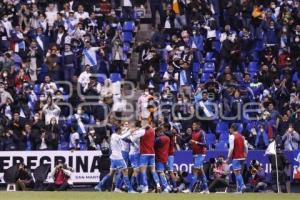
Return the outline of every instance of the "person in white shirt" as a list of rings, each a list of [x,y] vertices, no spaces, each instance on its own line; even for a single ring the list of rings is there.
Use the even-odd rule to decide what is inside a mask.
[[[139,173],[139,169],[140,151],[140,139],[145,133],[145,128],[143,127],[141,127],[141,125],[139,121],[136,122],[131,124],[131,130],[133,130],[133,132],[131,136],[129,138],[131,142],[130,144],[129,159],[131,164],[131,168],[133,168],[133,172],[131,178],[131,184],[134,185],[140,185],[138,177]]]
[[[95,47],[91,46],[91,42],[88,40],[86,40],[85,43],[85,47],[83,51],[83,64],[85,65],[89,65],[93,67],[95,69],[97,66],[98,61],[97,60],[96,52],[99,51],[104,51],[99,47]]]
[[[115,173],[116,172],[120,170],[122,172],[123,176],[123,180],[125,184],[128,188],[128,192],[131,193],[135,193],[132,188],[131,182],[129,181],[128,172],[127,166],[122,154],[122,140],[127,138],[133,133],[130,131],[125,132],[127,133],[122,134],[122,129],[118,126],[115,131],[116,132],[112,134],[111,139],[110,145],[111,153],[110,157],[111,161],[110,173],[103,178],[95,188],[96,190],[101,191],[103,190],[103,187],[109,178],[113,177]],[[119,189],[117,185],[116,189],[120,192],[120,187]]]
[[[40,85],[40,92],[46,95],[51,94],[53,95],[56,90],[57,90],[57,86],[56,86],[55,82],[52,82],[50,76],[48,75],[46,75],[44,80],[46,81]]]
[[[57,18],[57,10],[54,4],[50,3],[46,10],[45,14],[46,16],[47,21],[48,21],[49,26],[53,27],[54,23]]]
[[[150,115],[150,111],[149,113],[147,106],[148,108],[148,102],[150,97],[153,97],[149,94],[149,90],[147,88],[144,93],[144,94],[139,97],[137,107],[139,115],[139,119],[140,121],[145,120],[147,120]]]
[[[89,13],[84,11],[84,7],[81,5],[78,6],[78,10],[79,11],[75,12],[75,16],[78,20],[82,19],[80,20],[84,20],[88,18],[89,18]]]
[[[51,119],[54,118],[55,118],[56,121],[60,120],[59,119],[60,114],[61,110],[58,105],[56,105],[53,101],[52,97],[50,96],[48,96],[47,100],[47,104],[43,107],[42,111],[43,111],[45,118],[45,123],[46,125],[50,124]]]
[[[13,29],[11,21],[9,20],[7,15],[5,13],[4,16],[2,18],[1,23],[2,23],[4,28],[5,28],[8,38],[10,38],[11,35],[10,34]]]
[[[80,136],[78,132],[76,131],[75,127],[71,127],[70,140],[69,146],[70,150],[80,150],[80,143],[79,145]]]
[[[78,78],[78,82],[80,85],[80,86],[84,88],[87,87],[90,81],[91,71],[91,66],[89,65],[85,65],[85,71],[84,71],[80,74]]]

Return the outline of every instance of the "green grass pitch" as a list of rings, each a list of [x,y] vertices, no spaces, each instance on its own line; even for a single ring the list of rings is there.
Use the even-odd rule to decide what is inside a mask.
[[[300,194],[276,194],[272,193],[248,194],[185,194],[155,194],[151,193],[147,194],[137,194],[115,193],[110,193],[88,192],[0,192],[0,200],[202,200],[200,199],[207,200],[278,200],[300,200]]]

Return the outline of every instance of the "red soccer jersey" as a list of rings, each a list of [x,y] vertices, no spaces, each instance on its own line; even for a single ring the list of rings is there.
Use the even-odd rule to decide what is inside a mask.
[[[173,156],[174,155],[175,141],[175,135],[173,132],[169,137],[170,141],[169,150],[169,154],[168,152],[169,156]]]
[[[234,146],[232,155],[232,159],[237,159],[235,160],[241,159],[245,159],[245,152],[244,137],[240,134],[234,134]]]
[[[156,140],[155,151],[155,157],[157,162],[167,163],[169,154],[170,140],[171,139],[167,136],[165,135],[161,135],[163,136],[159,136]]]
[[[143,154],[149,154],[154,155],[155,153],[154,147],[155,137],[155,133],[154,129],[150,127],[151,128],[146,129],[145,135],[144,136],[140,138],[140,153]]]
[[[202,155],[206,154],[206,149],[205,144],[201,145],[200,144],[192,143],[192,151],[193,155]],[[201,131],[193,131],[192,136],[192,140],[196,141],[200,143],[205,143],[205,139],[204,132],[200,130]]]

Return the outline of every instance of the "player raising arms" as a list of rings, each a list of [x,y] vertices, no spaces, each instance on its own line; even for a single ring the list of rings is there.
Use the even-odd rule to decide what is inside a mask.
[[[242,166],[246,158],[248,152],[247,143],[247,142],[243,136],[239,133],[238,134],[237,128],[235,124],[232,124],[230,128],[229,144],[228,161],[232,158],[232,166],[236,179],[237,192],[243,192],[246,188],[241,172]]]
[[[128,171],[127,166],[122,154],[122,140],[129,137],[132,133],[131,131],[127,131],[126,133],[122,134],[121,135],[122,131],[120,127],[117,127],[111,137],[110,145],[111,153],[110,157],[111,161],[111,165],[109,174],[104,177],[95,188],[97,190],[102,191],[102,189],[105,184],[109,178],[113,177],[115,173],[116,172],[120,170],[122,172],[123,176],[123,180],[127,187],[129,193],[135,193],[132,188],[130,181],[129,182]],[[117,188],[120,189],[122,188]]]
[[[136,183],[136,185],[139,186],[139,170],[140,150],[140,137],[142,137],[145,133],[145,127],[141,127],[141,125],[139,121],[138,121],[134,123],[131,123],[131,129],[133,132],[131,136],[129,138],[131,141],[130,145],[129,158],[133,172],[131,178],[131,183],[133,187]]]
[[[192,127],[193,130],[192,135],[192,141],[191,139],[193,158],[194,162],[192,179],[189,186],[189,190],[185,190],[184,192],[193,192],[193,188],[199,177],[202,182],[204,190],[200,193],[206,194],[210,193],[209,192],[207,184],[207,179],[203,169],[203,165],[206,153],[206,146],[205,133],[204,131],[200,129],[200,123],[198,122],[193,122]]]
[[[140,172],[142,181],[141,185],[142,189],[142,193],[144,193],[148,192],[148,187],[147,174],[146,174],[148,165],[150,167],[151,173],[156,184],[157,190],[160,191],[160,187],[159,178],[156,172],[155,167],[155,152],[154,148],[155,138],[155,131],[150,125],[146,127],[145,133],[140,139]]]
[[[168,157],[170,144],[170,138],[164,134],[162,128],[158,127],[155,131],[156,136],[155,143],[155,150],[156,166],[156,170],[159,175],[162,187],[163,187],[163,192],[169,193],[171,189],[169,185],[168,184],[165,173],[166,167],[168,161]]]

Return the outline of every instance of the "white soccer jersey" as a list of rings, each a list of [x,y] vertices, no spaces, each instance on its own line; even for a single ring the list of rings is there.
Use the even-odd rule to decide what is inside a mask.
[[[140,153],[140,139],[145,133],[145,129],[141,129],[143,128],[139,129],[135,131],[134,132],[130,137],[129,139],[131,140],[130,147],[129,155],[135,155]]]
[[[111,151],[110,159],[113,160],[123,160],[122,151],[122,140],[130,135],[130,132],[128,132],[122,135],[118,135],[117,133],[113,133],[111,137],[110,145]]]
[[[122,140],[121,141],[121,150],[124,152],[129,152],[130,150],[130,143],[128,141]],[[125,129],[122,131],[122,135],[126,135],[129,131],[130,134],[130,130],[126,128],[127,129]]]

